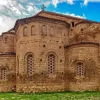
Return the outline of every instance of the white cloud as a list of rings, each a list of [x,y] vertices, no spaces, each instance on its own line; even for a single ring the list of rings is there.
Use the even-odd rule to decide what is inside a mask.
[[[3,31],[4,32],[14,27],[15,21],[18,19],[28,17],[33,15],[40,11],[39,7],[38,9],[36,5],[34,5],[34,7],[31,5],[30,6],[28,0],[20,0],[22,1],[18,0],[0,0],[0,35]],[[27,4],[22,4],[25,3]],[[34,3],[30,3],[32,4]],[[23,3],[20,3],[21,2]]]
[[[4,16],[0,16],[0,33],[5,32],[9,30],[14,26],[16,19],[13,19],[9,17]]]
[[[70,4],[73,4],[73,0],[68,0],[66,1]]]
[[[34,7],[28,5],[27,8],[28,11],[30,12],[34,10]]]
[[[17,0],[23,3],[27,2],[29,0]]]
[[[52,0],[52,2],[54,5],[56,7],[59,1],[57,0]]]
[[[87,5],[88,1],[89,0],[84,0],[84,5]]]
[[[56,7],[58,3],[65,2],[67,2],[69,4],[73,4],[73,0],[52,0],[52,2],[54,5]]]
[[[76,15],[73,13],[65,13],[63,14],[68,15],[74,17],[81,18],[82,19],[86,19],[86,17],[84,13],[82,16],[78,15]]]
[[[78,15],[77,15],[73,13],[66,12],[66,13],[57,12],[55,13],[63,14],[69,16],[75,17],[83,19],[86,19],[86,17],[84,13],[83,14],[82,16]],[[55,12],[54,10],[53,12]]]
[[[0,0],[0,5],[7,5],[7,0],[2,0],[1,2]]]
[[[84,0],[84,5],[87,5],[89,1],[90,2],[100,2],[100,0]]]

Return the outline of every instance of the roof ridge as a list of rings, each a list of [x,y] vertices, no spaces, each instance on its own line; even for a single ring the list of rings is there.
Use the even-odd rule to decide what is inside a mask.
[[[91,20],[85,19],[80,18],[71,16],[70,15],[66,15],[59,13],[47,11],[41,11],[37,14],[35,15],[38,15],[43,12],[46,13],[52,14],[65,17],[74,19],[81,20],[88,22],[96,23],[100,23],[100,22],[95,21]]]

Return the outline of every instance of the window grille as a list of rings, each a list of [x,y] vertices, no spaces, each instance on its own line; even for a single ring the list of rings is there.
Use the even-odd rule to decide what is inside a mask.
[[[34,66],[33,60],[33,56],[31,54],[27,56],[27,73],[30,77],[33,73],[33,64]]]
[[[53,72],[54,74],[55,68],[55,56],[52,54],[51,53],[48,57],[48,72],[52,74]]]
[[[6,80],[7,78],[7,73],[6,68],[2,68],[1,71],[1,80]]]

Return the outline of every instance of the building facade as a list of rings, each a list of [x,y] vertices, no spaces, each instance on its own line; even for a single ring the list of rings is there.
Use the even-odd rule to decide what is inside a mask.
[[[64,15],[59,14],[45,11],[40,12],[34,16],[28,18],[17,20],[13,29],[12,29],[7,32],[2,33],[0,37],[0,92],[6,92],[11,91],[31,93],[38,92],[42,92],[65,91],[99,91],[100,89],[100,34],[100,23],[86,20]]]

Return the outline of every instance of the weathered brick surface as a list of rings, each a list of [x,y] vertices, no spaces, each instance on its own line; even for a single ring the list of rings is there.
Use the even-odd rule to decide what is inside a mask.
[[[16,61],[15,55],[9,55],[5,54],[7,55],[0,55],[0,71],[1,69],[2,68],[6,68],[7,72],[7,79],[3,80],[1,80],[1,71],[0,74],[0,92],[5,92],[12,91],[16,90],[14,89],[16,85],[16,73],[15,75],[16,69],[16,65],[15,61]]]
[[[3,67],[7,69],[7,79],[5,80],[1,80],[0,78],[0,92],[14,91],[15,90],[18,92],[30,92],[28,93],[35,92],[42,92],[63,91],[87,91],[85,90],[91,91],[95,91],[100,90],[100,45],[99,47],[100,39],[100,24],[82,19],[70,17],[63,15],[56,14],[43,11],[33,17],[21,20],[18,20],[15,25],[14,29],[4,33],[0,36],[0,69],[3,68]],[[33,74],[30,76],[27,75],[27,55],[32,53],[34,62],[33,69]],[[48,55],[52,53],[55,57],[55,70],[53,74],[48,73]],[[84,71],[82,76],[77,75],[77,67],[81,62],[83,66],[83,71]],[[25,27],[27,27],[27,31],[24,37],[24,31],[23,31]],[[44,30],[43,28],[44,25]],[[33,31],[32,29],[33,26]],[[1,78],[1,73],[0,76]]]
[[[68,56],[67,54],[66,57],[67,61],[66,68],[65,72],[68,72],[69,74],[69,86],[70,84],[69,89],[72,90],[80,90],[78,91],[85,90],[94,90],[98,89],[99,85],[99,69],[100,71],[99,67],[98,54],[98,50],[99,46],[96,44],[89,44],[91,43],[87,44],[89,43],[85,44],[84,43],[82,44],[83,43],[75,45],[74,45],[70,47],[66,48],[69,50],[66,51],[66,55],[68,52]],[[82,62],[84,65],[84,70],[85,72],[84,75],[85,73],[84,77],[78,77],[76,73],[77,68],[76,63],[78,62]]]

